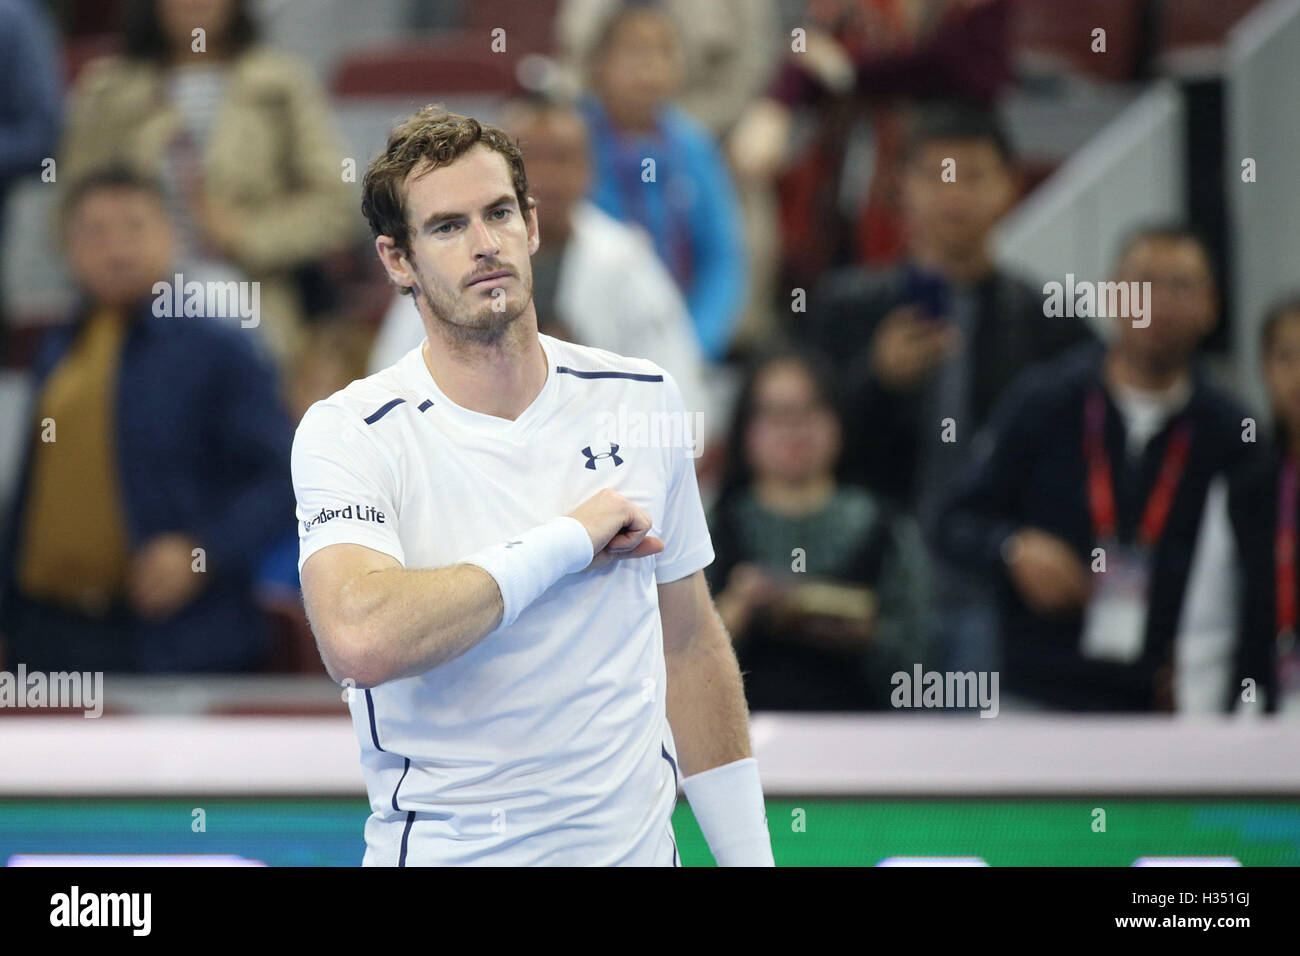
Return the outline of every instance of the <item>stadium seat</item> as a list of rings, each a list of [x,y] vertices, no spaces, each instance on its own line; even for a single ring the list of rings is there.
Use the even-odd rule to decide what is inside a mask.
[[[271,622],[273,646],[271,656],[264,671],[268,673],[324,675],[325,671],[311,630],[301,603],[295,598],[279,598],[263,595],[260,600],[261,607]]]
[[[71,89],[81,71],[92,60],[120,52],[121,44],[119,37],[113,34],[100,34],[91,36],[69,38],[64,40],[64,79],[67,87]]]
[[[63,36],[78,39],[91,39],[115,33],[123,22],[128,0],[62,0],[56,5]]]
[[[509,95],[519,90],[513,67],[518,54],[507,45],[507,53],[492,53],[489,37],[476,31],[464,31],[354,51],[339,59],[332,91],[339,98],[426,97],[448,95]]]
[[[554,35],[553,23],[559,4],[558,0],[477,0],[467,5],[464,13],[464,27],[468,32],[490,31],[498,26],[507,29],[507,52],[514,55],[532,52],[546,53],[552,50]]]
[[[1017,57],[1022,68],[1032,72],[1074,72],[1094,79],[1113,82],[1128,82],[1137,78],[1143,25],[1143,3],[1139,0],[1092,0],[1084,5],[1057,0],[1021,0],[1018,6],[1014,30]],[[1099,28],[1106,30],[1106,53],[1093,53],[1093,30]]]
[[[1177,0],[1161,4],[1159,31],[1161,54],[1194,47],[1219,46],[1223,44],[1230,29],[1243,17],[1260,4],[1262,0]]]

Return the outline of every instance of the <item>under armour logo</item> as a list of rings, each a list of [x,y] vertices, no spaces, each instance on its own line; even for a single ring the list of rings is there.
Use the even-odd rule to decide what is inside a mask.
[[[617,453],[620,446],[617,444],[611,444],[609,452],[597,455],[592,452],[590,446],[582,449],[582,453],[587,457],[586,468],[592,470],[596,469],[596,460],[604,458],[612,458],[615,467],[623,464],[623,460]]]

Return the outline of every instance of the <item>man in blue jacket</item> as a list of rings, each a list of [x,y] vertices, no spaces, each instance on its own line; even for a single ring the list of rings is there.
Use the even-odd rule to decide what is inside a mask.
[[[278,398],[274,374],[252,345],[253,330],[205,316],[173,315],[172,233],[158,185],[124,170],[108,169],[83,178],[68,194],[63,219],[67,256],[84,298],[74,321],[49,333],[33,366],[34,396],[21,481],[0,550],[0,631],[7,646],[6,666],[25,663],[29,670],[100,670],[114,672],[238,671],[258,667],[269,650],[269,631],[253,600],[251,580],[260,555],[282,534],[295,506],[288,465],[293,431]]]

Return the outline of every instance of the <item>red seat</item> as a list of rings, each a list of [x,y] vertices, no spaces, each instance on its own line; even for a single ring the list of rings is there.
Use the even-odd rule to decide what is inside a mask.
[[[560,0],[476,0],[466,6],[463,25],[466,31],[490,33],[493,29],[500,27],[506,30],[507,53],[514,55],[530,52],[547,53],[554,47],[554,21]]]
[[[1076,3],[1069,0],[1022,0],[1017,6],[1014,29],[1015,45],[1023,61],[1056,64],[1058,68],[1106,81],[1124,82],[1134,79],[1138,65],[1143,7],[1141,0],[1090,0],[1086,3]],[[1093,53],[1093,29],[1102,28],[1106,33],[1106,53]]]
[[[1260,4],[1262,0],[1173,0],[1162,5],[1159,32],[1161,53],[1191,48],[1222,45],[1230,29],[1243,17]]]
[[[335,75],[333,91],[338,97],[420,97],[472,94],[512,95],[520,91],[514,69],[518,53],[507,40],[507,53],[492,53],[489,33],[463,31],[412,41],[405,41],[351,52],[340,59]]]
[[[347,714],[347,706],[340,693],[336,703],[295,703],[275,704],[271,703],[225,704],[217,704],[204,711],[204,717],[334,717]]]
[[[1029,195],[1058,169],[1060,165],[1058,161],[1038,158],[1034,159],[1021,158],[1016,165],[1016,180],[1019,186],[1019,198],[1023,199]]]
[[[2,707],[0,711],[0,719],[37,719],[55,717],[86,717],[87,707],[39,707],[35,708],[21,707]],[[133,713],[130,709],[106,705],[102,705],[101,716],[114,716]]]
[[[59,9],[61,31],[65,37],[86,38],[115,33],[122,29],[128,0],[62,0],[56,5]]]
[[[72,87],[80,73],[88,63],[95,59],[120,52],[121,46],[120,38],[116,35],[105,34],[64,39],[64,78],[68,88]]]
[[[273,637],[273,646],[270,658],[263,670],[267,673],[302,674],[325,675],[325,671],[312,631],[301,603],[295,599],[263,595],[258,602],[270,620]]]

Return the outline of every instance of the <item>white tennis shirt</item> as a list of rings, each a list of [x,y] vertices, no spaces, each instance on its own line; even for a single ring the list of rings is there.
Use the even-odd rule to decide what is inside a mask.
[[[291,458],[300,538],[300,565],[324,546],[352,542],[390,555],[407,568],[443,567],[570,511],[604,488],[612,488],[647,511],[666,549],[658,555],[621,561],[561,578],[508,627],[496,630],[464,654],[425,673],[351,693],[350,707],[372,810],[365,828],[365,865],[678,865],[670,819],[677,788],[676,751],[665,709],[666,671],[656,585],[683,578],[708,565],[714,558],[691,458],[666,423],[685,414],[676,382],[657,365],[540,335],[549,375],[537,397],[514,422],[459,407],[438,389],[417,346],[392,366],[313,404],[298,427]],[[610,440],[612,420],[632,424]]]

